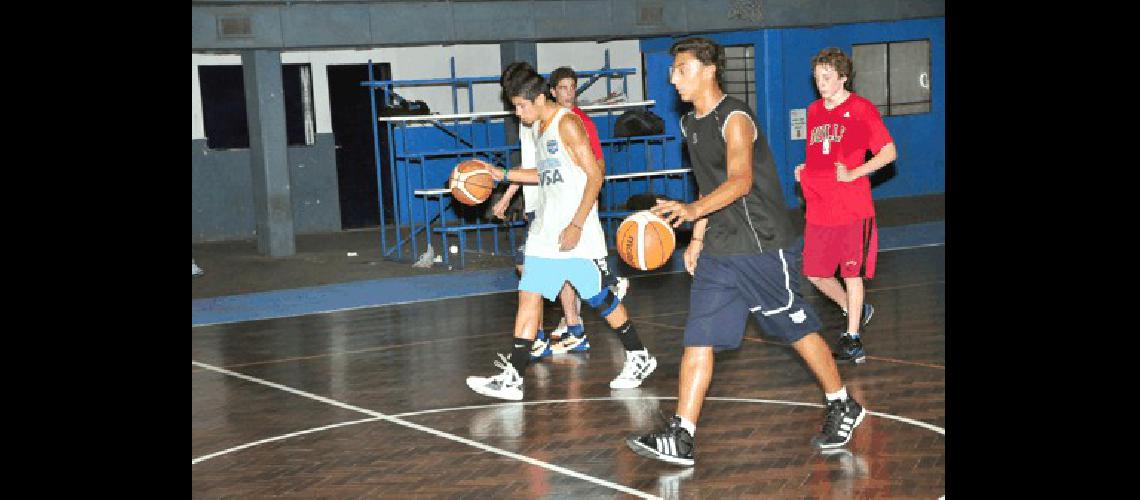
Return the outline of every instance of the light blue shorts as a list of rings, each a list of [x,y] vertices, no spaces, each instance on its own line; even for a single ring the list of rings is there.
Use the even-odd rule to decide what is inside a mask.
[[[523,273],[518,286],[518,290],[538,293],[550,301],[555,301],[565,282],[569,281],[583,300],[588,300],[601,292],[604,274],[604,270],[594,260],[583,258],[556,259],[533,256],[527,256]]]

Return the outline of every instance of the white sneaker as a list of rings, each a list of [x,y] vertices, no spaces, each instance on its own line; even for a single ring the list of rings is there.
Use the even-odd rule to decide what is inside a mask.
[[[629,286],[629,279],[625,277],[618,277],[616,284],[612,286],[612,291],[619,301],[623,300],[628,290]]]
[[[466,380],[467,385],[474,391],[483,395],[510,400],[521,400],[523,396],[523,379],[509,361],[508,356],[498,353],[499,361],[494,361],[494,365],[503,370],[500,374],[488,377],[469,376]]]
[[[200,276],[204,274],[204,270],[198,266],[196,264],[192,259],[192,277],[196,277]]]
[[[623,368],[617,377],[610,382],[611,389],[626,389],[639,387],[644,379],[646,378],[653,372],[657,365],[656,359],[649,354],[646,348],[645,350],[626,352],[626,357]]]

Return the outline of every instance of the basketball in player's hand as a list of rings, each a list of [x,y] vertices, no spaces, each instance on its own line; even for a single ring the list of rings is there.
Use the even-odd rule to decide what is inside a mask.
[[[449,187],[454,198],[465,205],[477,205],[485,201],[491,194],[494,184],[491,174],[492,166],[480,160],[470,159],[460,163],[454,168],[449,180]]]
[[[616,241],[618,254],[622,260],[632,267],[642,270],[651,270],[659,268],[669,260],[675,248],[675,235],[673,229],[660,217],[646,210],[634,213],[623,220],[616,233]]]

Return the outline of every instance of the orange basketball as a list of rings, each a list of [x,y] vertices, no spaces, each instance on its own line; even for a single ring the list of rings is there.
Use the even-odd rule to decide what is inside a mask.
[[[629,216],[623,220],[616,233],[617,251],[622,260],[632,267],[642,270],[652,270],[660,267],[669,260],[675,248],[675,235],[672,227],[667,224],[663,219],[649,211],[639,211]]]
[[[449,186],[452,196],[461,203],[468,205],[477,205],[485,201],[490,195],[494,185],[490,170],[492,166],[480,160],[473,159],[460,162],[454,169],[449,180]]]

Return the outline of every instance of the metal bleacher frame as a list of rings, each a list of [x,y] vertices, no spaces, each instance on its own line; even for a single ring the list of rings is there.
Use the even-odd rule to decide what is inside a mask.
[[[375,80],[369,60],[369,80],[359,83],[370,91],[374,149],[380,216],[381,253],[384,258],[404,259],[404,244],[409,245],[411,260],[420,255],[420,237],[425,245],[430,245],[433,233],[440,236],[442,260],[445,265],[451,265],[448,234],[457,237],[459,266],[464,268],[468,231],[475,231],[476,251],[483,251],[483,230],[490,230],[493,243],[492,254],[500,254],[498,230],[507,229],[510,244],[507,254],[515,253],[516,230],[526,224],[522,221],[503,222],[486,220],[481,216],[473,223],[456,220],[450,224],[447,199],[451,198],[449,189],[431,189],[426,186],[428,158],[452,157],[458,159],[479,158],[491,164],[513,166],[509,152],[520,149],[518,144],[490,146],[490,120],[510,116],[510,111],[458,113],[458,92],[461,87],[468,90],[468,110],[474,109],[473,83],[498,83],[501,77],[456,77],[454,56],[450,62],[451,78],[407,80]],[[608,244],[613,245],[613,221],[631,213],[618,206],[613,194],[615,182],[625,182],[648,177],[687,175],[688,169],[664,170],[653,166],[664,163],[666,144],[677,136],[664,134],[651,136],[621,137],[601,140],[603,149],[624,146],[627,173],[607,176],[599,197],[599,215],[606,230]],[[396,86],[447,85],[451,88],[453,109],[451,114],[413,115],[379,117],[376,104],[377,92],[386,103],[393,95]],[[454,146],[448,149],[416,150],[407,145],[407,128],[412,122],[428,123],[454,139]],[[623,93],[628,96],[627,76],[636,73],[635,68],[611,68],[608,48],[605,52],[605,65],[598,70],[576,72],[579,78],[589,77],[588,81],[578,88],[578,95],[600,79],[605,81],[607,97],[612,93],[611,79],[621,76]],[[386,224],[379,129],[382,122],[387,138],[392,194],[392,216],[396,241],[388,242]],[[606,111],[606,124],[612,128],[614,109],[653,106],[655,100],[639,102],[580,106],[585,111]],[[645,143],[646,172],[628,173],[632,143]],[[411,209],[414,199],[419,201],[422,214],[418,222]],[[438,212],[429,216],[429,199],[434,199]],[[462,136],[460,121],[468,121],[466,138]],[[654,155],[652,145],[660,145],[660,156]],[[398,182],[401,175],[405,181],[402,189]],[[483,126],[480,135],[476,129],[480,122]],[[418,177],[413,171],[417,165],[420,171]]]

